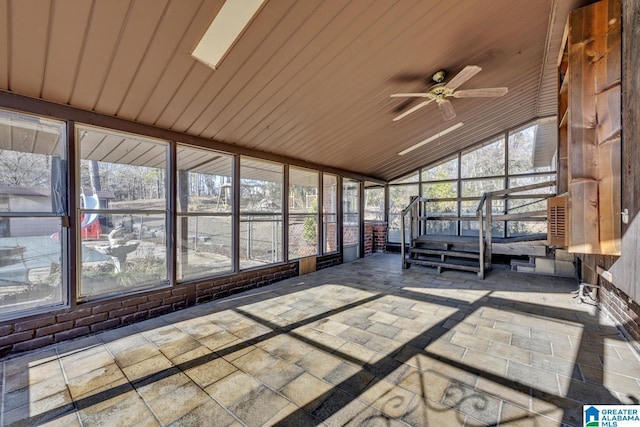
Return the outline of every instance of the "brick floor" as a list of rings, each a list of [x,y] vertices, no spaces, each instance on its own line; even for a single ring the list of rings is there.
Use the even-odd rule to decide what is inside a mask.
[[[367,425],[457,426],[496,425],[582,426],[582,404],[626,404],[640,401],[640,358],[611,322],[591,305],[577,304],[570,294],[578,284],[568,279],[492,270],[482,282],[470,273],[446,272],[440,275],[419,266],[402,271],[398,255],[378,254],[362,260],[313,273],[133,325],[1,360],[1,425],[156,426]]]

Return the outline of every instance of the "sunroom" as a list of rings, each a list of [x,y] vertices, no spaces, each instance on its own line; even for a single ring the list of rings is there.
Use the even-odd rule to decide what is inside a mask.
[[[194,380],[225,413],[240,424],[330,424],[340,405],[329,402],[340,391],[376,413],[362,422],[374,425],[379,415],[413,425],[425,425],[410,405],[394,411],[369,400],[386,381],[409,391],[394,367],[417,369],[415,358],[437,359],[449,382],[435,402],[461,415],[453,423],[521,421],[531,415],[540,421],[573,425],[581,383],[605,387],[620,380],[599,403],[627,404],[640,396],[640,362],[636,373],[640,308],[637,304],[638,275],[637,108],[637,15],[640,6],[634,1],[439,2],[435,1],[143,0],[2,0],[0,8],[0,150],[0,354],[7,379],[25,366],[10,361],[52,350],[59,359],[84,339],[102,343],[135,390],[139,390],[104,337],[165,327],[169,319],[197,322],[229,306],[239,324],[265,333],[255,336],[224,323],[230,346],[209,349],[250,377],[291,412],[262,419],[220,396]],[[344,383],[302,403],[282,383],[277,386],[232,362],[280,334],[302,341],[321,361],[328,354],[341,357],[348,368],[385,373],[357,391]],[[456,378],[450,369],[478,376],[547,403],[560,395],[562,412],[501,398],[494,413],[447,400]],[[71,382],[64,380],[75,406],[59,417],[53,408],[38,414],[17,403],[1,406],[0,425],[63,418],[75,411],[79,424],[97,422],[76,399]],[[559,368],[535,365],[537,338],[554,358],[566,348],[573,375]],[[492,343],[505,344],[505,376],[465,360],[465,354],[493,360]],[[319,373],[277,351],[268,356],[329,386],[339,372]],[[464,348],[459,358],[433,350],[414,333],[429,323],[430,340]],[[533,383],[534,368],[555,374],[550,391]],[[1,391],[5,403],[19,390],[33,397],[27,385],[8,382]],[[432,325],[416,311],[426,303],[437,305],[429,315],[448,313]],[[148,379],[194,368],[168,356],[172,365]],[[159,426],[179,419],[164,417],[137,391]],[[395,369],[358,358],[377,350]],[[606,365],[611,355],[634,368],[624,374]],[[366,303],[366,320],[338,317]],[[486,310],[493,326],[464,323]],[[492,329],[485,348],[473,347],[482,328]],[[529,326],[518,317],[529,311],[545,327]],[[536,331],[559,332],[567,343],[536,336]],[[597,367],[578,359],[581,350],[594,352]],[[530,352],[528,362],[510,354],[513,346]],[[521,377],[510,370],[520,362],[532,369]],[[384,308],[375,293],[398,299]],[[248,297],[255,312],[232,304]],[[520,292],[513,302],[489,296]],[[303,339],[295,331],[312,326],[315,332]],[[321,342],[310,336],[319,331],[334,337]],[[495,331],[507,316],[512,329]],[[512,406],[529,413],[511,417]],[[101,404],[109,397],[93,390]],[[602,334],[617,335],[612,344]],[[162,345],[145,335],[164,354]]]

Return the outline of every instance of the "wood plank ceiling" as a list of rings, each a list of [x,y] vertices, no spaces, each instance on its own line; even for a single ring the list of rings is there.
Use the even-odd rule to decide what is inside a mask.
[[[215,140],[389,180],[426,165],[477,142],[534,119],[556,114],[556,60],[567,11],[582,5],[586,1],[466,0],[454,1],[420,0],[269,0],[215,72],[189,55],[224,0],[0,0],[0,89]],[[469,63],[484,69],[460,88],[508,86],[510,92],[502,98],[452,99],[458,117],[445,123],[433,104],[397,122],[391,121],[404,101],[388,97],[391,93],[423,91],[436,71],[445,70],[450,78]],[[461,121],[465,126],[403,157],[396,153]]]

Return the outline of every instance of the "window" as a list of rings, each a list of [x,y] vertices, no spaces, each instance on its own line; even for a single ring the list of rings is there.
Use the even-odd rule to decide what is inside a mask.
[[[384,187],[369,187],[364,190],[365,207],[364,220],[367,221],[384,221],[385,215],[385,194]]]
[[[62,272],[66,270],[66,258],[63,254],[65,231],[62,227],[61,216],[66,214],[66,207],[65,132],[64,123],[42,118],[0,110],[0,312],[3,316],[66,303],[66,294],[64,290]]]
[[[282,164],[259,160],[247,157],[242,157],[240,175],[240,234],[239,238],[240,254],[240,268],[244,269],[283,261],[283,234],[282,223],[283,201],[283,182],[284,168]]]
[[[536,142],[541,145],[548,151],[554,151],[546,146],[551,145],[547,139],[551,137],[545,134],[544,129],[546,125],[542,125],[542,132],[540,132],[541,125],[536,123],[509,133],[508,147],[509,159],[508,171],[510,175],[540,172],[549,172],[553,170],[549,163],[542,166],[535,164],[536,154]],[[539,152],[544,150],[539,148]]]
[[[420,176],[418,172],[419,171],[417,171],[403,177],[401,177],[391,181],[390,184],[403,184],[418,183],[420,180]]]
[[[458,178],[458,157],[456,157],[425,169],[422,172],[422,181],[431,181],[450,180]]]
[[[357,259],[359,255],[360,229],[360,182],[352,179],[343,178],[343,207],[342,216],[343,220],[342,229],[343,262],[348,262]]]
[[[141,289],[162,286],[168,284],[166,231],[167,226],[166,167],[168,143],[139,136],[79,125],[76,130],[79,152],[79,186],[78,201],[79,235],[78,256],[81,272],[79,298],[84,299],[105,295],[125,293]]]
[[[430,199],[446,199],[457,198],[458,192],[457,185],[458,181],[440,181],[442,182],[428,183],[422,185],[422,193],[423,197]]]
[[[389,208],[388,241],[395,243],[400,243],[401,239],[401,216],[402,212],[409,204],[413,197],[419,196],[419,184],[411,184],[407,185],[389,185]],[[409,231],[409,225],[407,222],[405,237],[408,239],[410,235]]]
[[[233,157],[213,151],[178,145],[177,150],[177,280],[186,280],[204,276],[216,275],[233,272],[232,215],[233,205],[232,201],[233,189]]]
[[[289,250],[288,254],[290,259],[294,259],[307,256],[316,255],[318,251],[318,191],[319,173],[315,171],[294,167],[289,167]]]
[[[493,179],[471,180],[462,181],[462,185],[461,192],[462,197],[477,197],[479,200],[483,193],[495,191],[504,189],[504,178],[495,178]]]
[[[330,253],[338,251],[337,214],[337,185],[338,180],[337,176],[330,174],[323,174],[323,242],[324,253]]]
[[[505,146],[504,139],[500,139],[467,152],[461,154],[461,178],[467,178],[486,177],[504,175],[505,171]]]

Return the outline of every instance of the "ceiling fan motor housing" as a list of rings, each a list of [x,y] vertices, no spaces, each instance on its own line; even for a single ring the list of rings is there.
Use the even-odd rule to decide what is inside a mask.
[[[440,83],[444,81],[446,74],[444,71],[437,71],[432,77],[433,81],[437,83]]]

